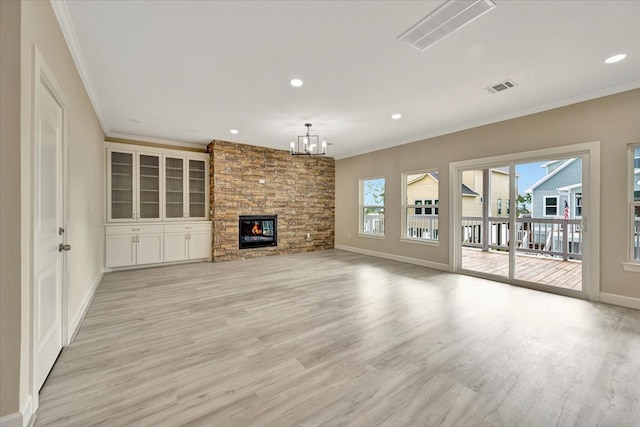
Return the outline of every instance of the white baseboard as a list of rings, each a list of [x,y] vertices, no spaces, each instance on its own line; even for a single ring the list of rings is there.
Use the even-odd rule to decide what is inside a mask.
[[[85,316],[105,273],[103,268],[98,274],[92,284],[90,289],[82,303],[78,311],[69,325],[68,334],[70,344],[73,341],[80,325]]]
[[[135,265],[120,267],[108,267],[103,270],[103,273],[109,273],[119,271],[137,270],[151,268],[164,267],[174,265],[178,265],[195,263],[204,262],[212,262],[212,258],[201,258],[197,259],[194,259],[178,261],[173,261],[151,264],[147,264]]]
[[[0,417],[0,427],[27,427],[30,421],[33,414],[32,400],[31,395],[28,395],[24,403],[20,412],[15,413]]]
[[[334,245],[335,249],[337,249],[352,252],[370,256],[386,259],[417,265],[444,271],[450,271],[449,265],[440,263],[403,256],[381,252],[369,250],[353,247],[341,245]]]
[[[640,298],[629,297],[606,293],[600,292],[600,302],[619,306],[633,309],[640,310]]]

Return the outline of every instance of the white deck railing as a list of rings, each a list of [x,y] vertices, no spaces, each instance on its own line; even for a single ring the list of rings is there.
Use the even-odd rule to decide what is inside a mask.
[[[408,215],[406,221],[406,237],[427,240],[438,240],[438,215]]]
[[[534,218],[516,218],[516,251],[521,253],[546,255],[560,258],[564,260],[571,259],[580,260],[582,256],[581,250],[583,237],[580,225],[582,220]],[[500,217],[489,217],[486,227],[482,217],[462,217],[462,246],[469,247],[477,247],[486,250],[491,249],[509,251],[510,226],[508,218]]]
[[[378,214],[368,214],[364,216],[363,231],[364,234],[384,235],[384,215]]]

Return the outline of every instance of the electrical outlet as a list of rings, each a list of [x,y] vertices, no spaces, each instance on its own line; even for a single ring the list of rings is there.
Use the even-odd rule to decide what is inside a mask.
[[[307,233],[307,239],[311,238],[310,237],[310,233]]]

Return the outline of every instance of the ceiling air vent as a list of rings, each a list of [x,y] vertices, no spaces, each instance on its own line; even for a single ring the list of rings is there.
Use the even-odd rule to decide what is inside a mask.
[[[418,50],[423,51],[430,46],[434,44],[445,36],[463,27],[477,18],[495,8],[496,5],[490,0],[449,0],[398,37],[398,39],[403,40]]]
[[[514,87],[517,85],[513,80],[507,80],[500,83],[493,85],[489,87],[485,88],[486,91],[492,94],[498,93]]]

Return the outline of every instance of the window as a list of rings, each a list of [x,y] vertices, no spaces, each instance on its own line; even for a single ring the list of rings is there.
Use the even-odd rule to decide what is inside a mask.
[[[582,193],[576,193],[575,196],[575,217],[581,217],[582,215]]]
[[[558,196],[545,196],[544,199],[544,204],[543,208],[544,216],[557,216],[558,214]]]
[[[636,263],[640,262],[640,144],[630,146],[631,167],[629,173],[631,181],[629,188],[630,212],[630,258],[632,262]]]
[[[425,207],[425,215],[438,215],[439,208],[437,207],[428,207],[430,208]],[[436,199],[426,199],[424,202],[425,205],[429,205],[436,206],[438,205],[438,200]]]
[[[361,233],[366,235],[383,236],[385,232],[384,228],[385,194],[385,178],[375,178],[371,179],[364,179],[360,180],[360,204],[361,226]]]
[[[416,241],[438,241],[439,189],[439,178],[437,170],[425,170],[416,172],[404,173],[402,177],[403,193],[403,204],[402,208],[404,213],[402,234],[402,238],[409,239]]]
[[[415,207],[415,215],[421,215],[422,213],[422,208]],[[422,200],[415,200],[414,203],[417,206],[422,205]]]

